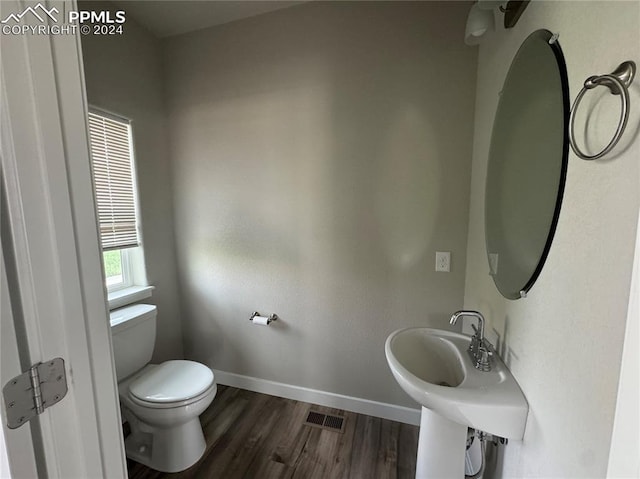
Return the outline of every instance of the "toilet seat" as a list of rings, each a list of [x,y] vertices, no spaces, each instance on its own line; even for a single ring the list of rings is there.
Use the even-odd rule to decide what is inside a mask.
[[[153,402],[141,400],[134,396],[133,394],[129,393],[128,398],[130,402],[142,407],[150,409],[167,409],[178,408],[196,403],[200,401],[204,398],[212,394],[214,395],[217,391],[217,386],[215,383],[201,394],[195,397],[180,401],[168,403]]]
[[[149,365],[140,372],[129,384],[128,395],[132,401],[142,406],[156,408],[169,408],[182,406],[196,401],[207,395],[214,385],[214,376],[212,371],[204,365],[196,362],[185,360],[172,360],[156,365]]]

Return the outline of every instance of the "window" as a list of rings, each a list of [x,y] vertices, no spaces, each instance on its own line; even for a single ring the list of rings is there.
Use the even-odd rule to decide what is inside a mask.
[[[109,291],[113,291],[131,286],[133,283],[131,275],[130,261],[127,249],[116,249],[116,250],[103,251],[103,263],[104,267],[106,284]]]
[[[136,284],[142,284],[147,281],[135,281],[135,271],[141,269],[134,264],[136,260],[143,264],[142,256],[140,251],[139,226],[136,204],[135,174],[133,160],[131,126],[129,121],[91,110],[89,114],[89,130],[94,182],[100,234],[103,253],[103,263],[107,288],[109,293],[131,287]]]

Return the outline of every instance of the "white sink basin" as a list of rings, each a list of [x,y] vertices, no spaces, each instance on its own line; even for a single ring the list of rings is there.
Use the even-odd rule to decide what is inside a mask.
[[[385,346],[386,357],[394,377],[405,392],[424,407],[453,422],[487,432],[501,437],[519,440],[523,438],[528,410],[528,404],[516,381],[498,355],[494,353],[491,371],[484,372],[476,369],[466,351],[470,342],[470,336],[444,330],[425,328],[410,328],[396,331],[387,338]]]

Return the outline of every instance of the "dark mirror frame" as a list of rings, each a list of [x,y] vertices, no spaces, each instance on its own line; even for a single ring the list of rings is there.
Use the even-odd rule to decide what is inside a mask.
[[[560,213],[566,178],[568,164],[569,144],[570,99],[566,65],[562,51],[555,36],[547,30],[537,30],[527,37],[514,57],[502,88],[506,86],[515,63],[528,41],[536,37],[544,39],[553,53],[556,60],[560,79],[560,86],[562,93],[563,124],[561,157],[557,160],[561,162],[557,193],[553,215],[545,243],[536,266],[528,280],[521,285],[514,285],[507,291],[499,286],[496,276],[492,275],[497,288],[504,297],[514,300],[524,297],[538,279],[550,250]],[[487,248],[487,257],[489,261],[491,272],[491,261],[489,257],[489,234],[487,224],[487,199],[490,180],[489,175],[491,168],[491,155],[493,151],[496,134],[496,120],[500,111],[500,103],[499,101],[493,126],[487,171],[485,198],[485,241]]]

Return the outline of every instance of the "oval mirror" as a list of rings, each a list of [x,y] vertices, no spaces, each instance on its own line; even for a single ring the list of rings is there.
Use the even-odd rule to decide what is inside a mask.
[[[524,297],[539,276],[551,245],[560,210],[566,174],[569,144],[568,125],[570,110],[566,66],[559,44],[548,30],[538,30],[529,36],[522,44],[511,64],[500,96],[492,134],[486,182],[485,203],[485,223],[486,245],[490,272],[500,293],[511,300]]]

